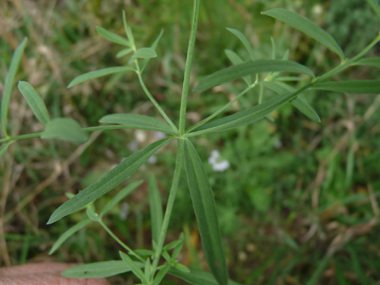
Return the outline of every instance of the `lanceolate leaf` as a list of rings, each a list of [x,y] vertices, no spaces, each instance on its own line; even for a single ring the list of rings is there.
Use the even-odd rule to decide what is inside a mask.
[[[85,219],[72,227],[63,233],[55,243],[51,249],[49,253],[49,255],[53,254],[65,241],[75,233],[90,223],[92,221],[89,219]]]
[[[251,61],[236,65],[216,72],[208,76],[200,82],[198,86],[193,91],[202,91],[227,82],[241,78],[245,76],[259,73],[272,72],[278,71],[283,72],[292,72],[305,74],[314,77],[314,73],[307,67],[293,61],[281,60],[259,60],[255,61]]]
[[[79,76],[73,79],[68,86],[68,88],[72,87],[76,85],[84,82],[90,80],[108,75],[121,72],[131,71],[135,71],[136,70],[130,67],[125,67],[121,66],[123,67],[114,67],[106,68],[91,72],[86,73]]]
[[[142,129],[159,131],[171,134],[175,134],[174,130],[166,123],[156,118],[151,117],[143,115],[135,114],[113,114],[105,116],[99,120],[100,123],[119,124],[124,125],[132,129]]]
[[[348,93],[353,94],[380,94],[380,80],[357,80],[355,81],[349,81],[331,82],[327,82],[319,84],[313,86],[314,89],[332,91]]]
[[[163,221],[163,214],[162,203],[160,194],[155,176],[152,174],[149,178],[149,195],[150,211],[152,230],[153,239],[157,244],[159,238]]]
[[[18,88],[26,100],[28,104],[31,108],[33,112],[38,119],[42,124],[46,126],[50,120],[50,116],[49,115],[46,107],[43,101],[40,96],[36,91],[29,83],[24,81],[20,81],[18,84]]]
[[[380,20],[380,5],[378,0],[366,0],[370,6],[371,6],[373,10],[377,15]]]
[[[141,48],[137,49],[135,53],[132,57],[133,59],[138,58],[148,59],[156,57],[157,55],[154,49],[146,47]]]
[[[235,65],[243,63],[243,61],[234,51],[230,50],[225,50],[226,55],[231,62]],[[242,77],[248,85],[251,85],[252,81],[250,76],[249,76]]]
[[[228,32],[229,31],[237,37],[243,44],[247,50],[250,56],[251,60],[254,60],[254,57],[252,48],[248,40],[244,34],[237,30],[232,28],[227,28]]]
[[[376,57],[374,58],[370,58],[362,59],[356,62],[355,65],[359,65],[370,66],[380,68],[380,57]]]
[[[8,72],[5,82],[3,94],[1,104],[1,120],[3,132],[6,137],[8,137],[8,134],[6,126],[7,122],[7,118],[10,102],[15,77],[19,67],[24,50],[27,42],[27,38],[24,39],[17,48],[13,54],[12,58]]]
[[[125,263],[138,278],[145,284],[147,284],[147,281],[144,274],[140,268],[139,265],[139,263],[135,262],[126,254],[120,251],[119,252],[120,256]]]
[[[131,271],[131,269],[126,265],[124,261],[119,261],[113,260],[111,261],[106,261],[80,265],[72,267],[62,272],[61,274],[66,277],[75,278],[103,278],[112,276]],[[144,265],[142,263],[136,264],[141,269]]]
[[[287,24],[299,30],[317,41],[338,55],[343,61],[344,57],[343,52],[341,48],[333,37],[321,28],[316,24],[308,19],[298,14],[282,8],[275,8],[261,13],[270,16]]]
[[[165,138],[149,145],[143,149],[131,155],[96,182],[80,192],[74,197],[66,202],[54,211],[47,224],[51,224],[68,215],[78,210],[82,207],[94,201],[114,188],[126,179],[137,170],[155,153],[172,138]]]
[[[195,213],[207,262],[213,274],[220,285],[226,285],[228,278],[227,268],[222,243],[218,220],[216,215],[215,202],[212,190],[209,184],[207,175],[202,162],[191,142],[186,138],[184,152],[186,174]]]
[[[58,139],[74,143],[82,143],[88,141],[88,135],[82,128],[77,121],[70,118],[57,118],[50,121],[45,127],[45,131],[39,136],[43,139],[50,139],[48,138]]]
[[[301,93],[295,99],[291,101],[292,105],[295,107],[312,120],[312,121],[319,122],[321,121],[319,116],[316,112],[308,103]],[[296,91],[296,89],[289,85],[285,83],[277,81],[264,81],[259,83],[279,94],[283,94]]]
[[[155,275],[154,281],[152,285],[157,285],[161,284],[161,282],[171,267],[171,265],[170,264],[166,264],[159,272],[156,276]]]
[[[123,189],[113,198],[105,205],[100,214],[100,217],[107,213],[109,210],[117,204],[124,198],[128,195],[140,185],[143,181],[144,180],[140,180],[132,183]]]
[[[217,282],[212,274],[208,272],[197,269],[189,268],[190,272],[188,273],[184,272],[172,267],[169,271],[168,273],[194,285],[218,285],[218,282]],[[240,285],[240,284],[236,282],[229,279],[227,285]]]
[[[277,96],[261,104],[248,109],[244,110],[232,115],[216,120],[208,124],[199,127],[194,130],[188,136],[194,136],[206,133],[227,130],[250,124],[257,121],[262,119],[266,116],[286,103],[293,99],[298,95],[298,91],[295,93],[290,93]]]
[[[161,29],[160,33],[156,39],[151,46],[152,49],[155,50],[156,50],[158,44],[162,36],[164,31],[162,30]],[[146,67],[150,59],[148,58],[146,59],[144,59],[141,65],[141,70],[143,71]]]
[[[106,39],[112,42],[122,45],[127,46],[131,46],[130,42],[126,39],[118,35],[108,31],[105,29],[101,27],[97,26],[96,29],[99,34]]]
[[[129,48],[125,48],[127,49],[124,49],[120,51],[116,54],[116,58],[120,58],[127,55],[133,51],[133,49]]]

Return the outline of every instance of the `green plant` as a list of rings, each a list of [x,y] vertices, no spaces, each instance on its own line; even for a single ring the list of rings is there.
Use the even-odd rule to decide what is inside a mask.
[[[250,43],[242,33],[233,29],[229,29],[245,46],[249,58],[245,61],[232,51],[227,50],[226,55],[235,65],[216,72],[204,78],[193,91],[202,91],[238,79],[243,78],[247,85],[234,99],[208,117],[188,129],[185,129],[187,101],[190,88],[190,73],[193,60],[200,1],[196,0],[194,4],[194,11],[184,77],[178,128],[159,105],[146,87],[142,75],[150,59],[157,56],[155,50],[162,35],[161,32],[151,47],[136,48],[131,28],[127,24],[124,13],[123,18],[127,39],[97,27],[98,33],[108,40],[126,47],[116,57],[132,55],[130,61],[133,66],[113,67],[84,74],[74,79],[69,85],[70,87],[88,80],[119,72],[135,72],[145,93],[164,118],[166,123],[158,119],[136,114],[113,114],[101,118],[99,122],[111,125],[83,128],[74,120],[67,118],[58,118],[51,120],[44,103],[30,84],[26,82],[19,82],[18,87],[36,116],[45,127],[44,132],[11,137],[7,130],[7,116],[14,78],[27,40],[22,42],[15,52],[5,85],[1,110],[1,119],[5,138],[0,140],[4,144],[0,149],[0,154],[4,153],[8,146],[18,140],[35,137],[60,139],[75,143],[88,141],[88,131],[131,128],[160,131],[172,135],[151,144],[133,154],[96,182],[74,196],[55,211],[47,223],[51,224],[62,218],[81,209],[85,209],[88,217],[63,234],[52,248],[51,254],[70,236],[91,222],[97,222],[129,253],[120,252],[121,260],[103,262],[79,266],[67,270],[63,274],[70,277],[104,277],[131,271],[141,280],[142,284],[159,284],[167,273],[177,276],[192,284],[237,284],[228,279],[227,269],[212,191],[202,162],[189,138],[213,132],[224,131],[253,123],[264,118],[272,120],[271,113],[288,102],[292,104],[313,121],[320,122],[319,116],[301,94],[309,88],[350,93],[380,93],[380,81],[326,81],[336,74],[354,65],[367,65],[380,67],[380,59],[361,59],[380,39],[380,35],[359,54],[350,59],[345,58],[343,51],[332,37],[315,24],[305,18],[287,10],[276,8],[263,13],[288,24],[315,39],[340,57],[341,64],[323,75],[316,77],[312,70],[298,63],[288,60],[288,52],[280,59],[276,59],[276,48],[273,40],[273,58],[266,60],[255,60]],[[152,250],[143,249],[133,250],[119,239],[102,221],[102,217],[117,203],[140,185],[141,181],[131,183],[114,197],[98,214],[95,209],[93,202],[114,188],[136,171],[165,144],[174,139],[178,140],[175,171],[165,215],[162,211],[161,201],[156,182],[153,176],[149,179],[151,215],[152,219]],[[178,263],[177,258],[185,240],[182,234],[177,241],[164,245],[166,235],[183,166],[185,170],[207,262],[213,274],[194,269],[190,269]],[[209,122],[226,111],[235,102],[254,88],[258,88],[258,104],[237,113]],[[278,95],[264,102],[264,87]],[[375,11],[380,17],[380,7],[377,1],[367,0]],[[304,76],[283,76],[283,72],[300,73]],[[301,82],[301,87],[296,88],[287,82]],[[165,259],[165,263],[160,265],[161,256]]]

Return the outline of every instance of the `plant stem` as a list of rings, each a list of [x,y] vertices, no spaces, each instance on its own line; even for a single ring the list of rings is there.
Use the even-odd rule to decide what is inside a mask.
[[[111,237],[115,240],[124,248],[130,253],[137,257],[139,259],[143,262],[145,262],[146,261],[137,254],[130,248],[117,237],[103,222],[102,220],[98,220],[99,224],[104,228]]]
[[[187,130],[186,129],[186,134],[190,133],[190,132],[198,127],[203,125],[221,113],[235,102],[242,96],[247,93],[250,89],[254,88],[257,84],[258,83],[255,83],[249,86],[240,93],[232,100],[227,104],[208,117],[198,123]]]
[[[185,71],[183,84],[181,100],[180,115],[179,130],[179,134],[181,135],[185,132],[186,115],[187,101],[188,97],[190,80],[191,70],[194,55],[194,51],[197,29],[199,16],[199,12],[200,0],[194,0],[194,7],[192,19],[192,24],[190,36],[186,61]]]
[[[167,122],[173,129],[177,134],[178,132],[178,130],[174,123],[171,120],[157,102],[151,94],[147,88],[143,80],[140,67],[138,62],[136,59],[135,61],[136,66],[137,70],[136,74],[137,73],[140,84],[142,87],[145,93],[151,101],[161,114]]]
[[[174,204],[175,200],[182,168],[183,163],[184,149],[184,139],[179,137],[178,142],[177,155],[175,169],[171,188],[167,205],[163,222],[155,254],[152,267],[152,272],[155,272],[156,269],[161,256],[162,251],[166,235],[170,219]]]

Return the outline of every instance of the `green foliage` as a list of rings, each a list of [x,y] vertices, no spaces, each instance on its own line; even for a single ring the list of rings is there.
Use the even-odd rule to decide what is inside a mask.
[[[276,153],[274,149],[280,138],[273,136],[269,129],[274,126],[262,119],[266,118],[281,128],[292,115],[292,105],[314,122],[319,122],[325,111],[320,102],[313,102],[313,108],[305,98],[317,90],[331,91],[332,101],[336,98],[334,92],[380,94],[379,80],[327,81],[353,66],[366,66],[379,67],[378,59],[362,59],[380,40],[379,36],[354,57],[345,59],[343,51],[333,37],[309,19],[287,10],[276,8],[262,13],[281,21],[301,31],[338,55],[343,63],[319,76],[305,65],[289,60],[290,52],[281,51],[281,60],[276,58],[283,43],[271,40],[271,59],[260,59],[249,38],[236,29],[227,28],[245,48],[242,52],[231,50],[232,46],[224,52],[233,65],[215,72],[203,78],[193,91],[204,91],[223,84],[235,96],[227,102],[220,95],[207,93],[204,99],[216,104],[204,112],[208,116],[186,130],[187,106],[194,109],[196,96],[189,98],[190,80],[198,20],[206,16],[199,13],[202,6],[200,0],[195,0],[186,63],[182,62],[185,70],[183,81],[181,101],[158,102],[157,93],[151,94],[144,81],[143,73],[150,59],[158,57],[157,46],[164,32],[153,34],[154,41],[150,47],[137,47],[141,40],[138,32],[136,38],[127,22],[124,10],[122,19],[126,38],[96,26],[97,32],[108,41],[129,47],[116,53],[116,58],[127,57],[127,65],[102,69],[82,74],[70,82],[69,87],[108,75],[114,75],[106,84],[100,93],[100,98],[109,91],[127,70],[136,75],[145,94],[166,122],[151,116],[121,113],[109,115],[106,110],[102,110],[99,122],[109,124],[84,129],[72,118],[56,118],[51,120],[44,102],[30,84],[23,81],[19,83],[19,89],[36,116],[45,127],[44,132],[10,137],[7,132],[7,118],[14,78],[26,43],[25,39],[16,50],[10,65],[9,72],[4,89],[1,117],[5,138],[1,139],[0,156],[5,152],[10,144],[21,139],[36,137],[59,139],[75,143],[82,143],[88,141],[88,132],[99,130],[123,129],[129,135],[128,129],[160,131],[173,136],[151,141],[142,149],[130,155],[118,165],[57,208],[49,218],[49,225],[72,213],[78,223],[64,232],[51,249],[51,254],[73,235],[92,221],[101,226],[127,253],[119,252],[121,259],[73,267],[62,274],[66,276],[81,278],[90,277],[106,277],[131,271],[144,285],[161,283],[167,274],[176,276],[192,284],[239,284],[228,279],[228,270],[224,253],[235,249],[224,250],[221,232],[231,235],[243,221],[236,214],[243,208],[249,208],[252,212],[256,211],[264,221],[271,218],[269,210],[273,207],[279,213],[277,202],[282,202],[291,209],[298,209],[297,201],[303,200],[302,195],[288,191],[297,200],[293,201],[282,192],[285,186],[290,188],[299,183],[302,172],[294,173],[297,164],[293,154],[282,152]],[[149,201],[151,216],[153,250],[148,249],[132,250],[105,224],[104,215],[141,185],[142,181],[132,182],[106,203],[102,197],[133,174],[167,143],[173,139],[177,142],[176,158],[166,158],[170,165],[176,161],[171,189],[164,214],[159,190],[154,175],[149,178]],[[187,182],[206,259],[212,274],[179,263],[180,253],[188,238],[185,229],[178,240],[164,245],[178,189],[182,189]],[[357,196],[347,197],[339,189],[349,189],[354,182],[356,139],[352,134],[346,162],[341,155],[333,154],[332,147],[323,145],[317,154],[323,167],[328,163],[326,179],[318,191],[326,192],[313,212],[328,210],[337,198],[345,205],[349,205]],[[276,248],[274,258],[269,259],[274,268],[266,284],[273,284],[291,271],[308,247],[281,229],[285,250]],[[210,170],[202,161],[203,153],[189,141],[189,137],[195,137],[207,133],[215,146],[220,145],[221,138],[226,140],[222,156],[231,161],[230,175],[206,174]],[[314,284],[323,277],[324,270],[330,265],[331,259],[315,253],[311,258],[320,261],[317,267],[303,275],[302,280],[305,284]],[[352,269],[362,283],[372,282],[363,270],[357,256],[358,248],[347,247],[353,262]],[[368,213],[364,212],[362,217],[335,217],[341,223],[350,226],[369,219]],[[178,128],[165,109],[174,109],[174,104],[180,105]],[[141,209],[135,208],[137,224],[138,243],[142,244]],[[120,217],[115,217],[114,226],[126,236],[130,234]],[[80,37],[75,29],[65,27],[71,42],[78,42]],[[264,263],[247,278],[248,283],[257,278],[258,273],[266,269],[268,263]],[[294,260],[284,266],[286,250],[293,252]],[[337,278],[341,284],[345,284],[345,276],[337,265]],[[378,15],[379,11],[378,1],[367,1]],[[303,163],[305,168],[315,163],[309,154]],[[242,78],[247,86],[243,90],[240,82],[233,84],[229,82]],[[78,4],[68,1],[72,10],[79,12]],[[83,220],[80,212],[84,207],[88,218]],[[103,140],[116,144],[114,135]],[[221,118],[214,119],[226,111],[233,113]],[[301,120],[292,117],[292,124],[299,125]],[[16,151],[16,159],[24,159],[23,154]],[[374,162],[379,157],[371,155],[367,160]],[[288,217],[290,226],[294,218],[293,211]],[[183,164],[187,179],[181,179]],[[59,100],[55,99],[55,112],[59,109]],[[104,206],[99,215],[96,210],[99,204]],[[226,196],[224,204],[218,201],[220,196]],[[300,76],[290,76],[286,73],[300,73]],[[256,87],[260,87],[257,96],[253,96]],[[272,153],[271,159],[260,157]],[[345,162],[345,172],[339,167]],[[279,173],[288,166],[286,174]],[[203,138],[198,138],[196,143],[200,144]],[[174,75],[182,79],[182,73]],[[162,174],[162,182],[167,179]],[[95,113],[89,108],[92,117]],[[167,82],[172,83],[169,75]],[[292,141],[297,147],[299,142]],[[190,207],[184,207],[189,213]]]

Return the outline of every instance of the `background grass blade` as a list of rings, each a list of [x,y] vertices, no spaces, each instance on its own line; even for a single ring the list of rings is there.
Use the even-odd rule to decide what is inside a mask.
[[[131,271],[131,269],[126,265],[124,261],[119,261],[113,260],[111,261],[106,261],[80,265],[72,267],[62,272],[61,274],[66,277],[75,278],[103,278],[112,276]],[[143,263],[136,266],[143,267]]]
[[[349,81],[331,82],[327,82],[318,84],[312,87],[314,89],[341,92],[353,94],[380,94],[380,80],[357,80],[355,81]]]
[[[255,61],[251,61],[236,65],[216,72],[204,78],[194,90],[195,91],[203,91],[210,88],[220,85],[227,82],[241,78],[245,76],[260,73],[280,71],[281,72],[292,72],[305,74],[314,77],[314,73],[310,69],[305,66],[298,63],[292,61],[282,60],[257,60]]]
[[[11,144],[13,142],[8,142],[10,143],[5,144],[0,147],[0,160],[1,158],[7,149]]]
[[[373,10],[377,15],[380,20],[380,5],[378,0],[366,0]]]
[[[153,239],[157,244],[158,242],[159,236],[160,234],[163,221],[163,213],[161,197],[155,176],[152,174],[149,178],[148,182],[149,184],[149,195],[150,213],[151,217],[152,233]]]
[[[132,59],[142,58],[143,59],[148,59],[152,58],[157,57],[157,54],[154,49],[146,47],[141,48],[137,49],[135,53],[132,57]]]
[[[250,43],[244,34],[237,30],[232,28],[227,28],[227,30],[236,36],[243,44],[248,52],[250,56],[251,60],[254,60],[254,57],[252,48]]]
[[[20,81],[18,84],[18,88],[19,90],[26,100],[28,104],[37,118],[42,124],[46,126],[50,120],[50,117],[46,107],[42,99],[38,93],[36,91],[29,83],[24,81]]]
[[[6,128],[7,122],[7,117],[9,109],[10,101],[13,88],[14,80],[19,67],[24,50],[27,42],[27,38],[24,38],[13,54],[12,58],[8,72],[5,82],[3,94],[1,104],[1,120],[3,132],[6,137],[8,137],[7,126]]]
[[[50,139],[48,138],[58,139],[74,143],[85,143],[88,139],[88,133],[84,131],[78,122],[70,118],[57,118],[52,120],[45,126],[45,131],[39,136],[43,139]]]
[[[226,285],[228,278],[227,268],[221,237],[215,206],[215,202],[212,190],[209,183],[207,175],[202,162],[191,142],[187,139],[185,142],[184,154],[186,174],[195,213],[202,241],[203,249],[210,269],[220,285]]]
[[[188,273],[184,272],[172,267],[169,271],[168,273],[194,285],[218,285],[218,282],[217,282],[212,274],[208,272],[197,269],[189,268],[190,272]],[[229,279],[227,285],[240,285],[240,284],[236,282]]]
[[[174,130],[166,123],[156,118],[143,115],[135,114],[113,114],[102,117],[99,121],[100,123],[119,124],[127,126],[132,129],[142,129],[159,131],[175,135]]]
[[[334,38],[315,23],[304,17],[298,14],[282,8],[275,8],[261,13],[270,16],[285,23],[302,32],[314,39],[335,53],[343,60],[344,58],[344,54],[340,46],[339,46]]]
[[[131,155],[96,182],[80,192],[74,197],[67,201],[54,211],[47,224],[51,224],[68,215],[78,210],[82,207],[94,201],[114,188],[126,179],[138,169],[155,153],[172,138],[165,138],[149,145],[143,149]]]
[[[295,107],[314,122],[321,122],[319,115],[316,112],[308,103],[302,94],[299,94],[296,98],[291,101],[291,104]],[[295,92],[296,89],[289,85],[285,83],[277,81],[264,81],[260,82],[260,84],[266,87],[279,94],[283,94],[291,92]]]
[[[134,71],[136,70],[130,67],[126,67],[120,66],[122,67],[114,67],[106,68],[91,72],[86,73],[79,76],[73,79],[68,86],[68,88],[72,87],[76,85],[84,82],[90,80],[105,76],[116,73],[130,71]]]
[[[99,34],[104,38],[112,42],[122,45],[127,46],[131,46],[131,43],[126,39],[114,33],[110,32],[103,28],[99,26],[97,26],[96,29]]]
[[[75,233],[90,223],[92,221],[89,219],[85,219],[87,220],[84,220],[75,225],[63,233],[54,244],[49,253],[49,255],[53,254],[65,241]]]
[[[132,183],[123,189],[113,198],[105,205],[100,214],[100,217],[107,213],[109,210],[117,204],[134,190],[144,181],[142,180],[140,180]]]

